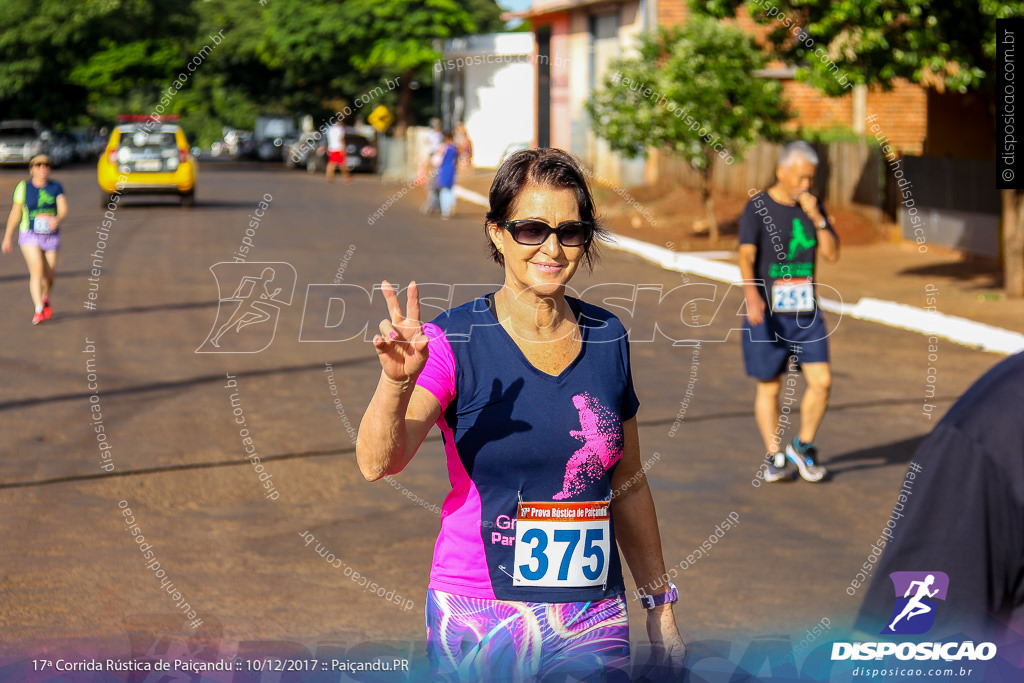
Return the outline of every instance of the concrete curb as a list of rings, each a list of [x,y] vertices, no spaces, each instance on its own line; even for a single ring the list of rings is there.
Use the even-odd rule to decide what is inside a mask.
[[[821,308],[825,311],[950,340],[959,344],[981,350],[1009,355],[1024,350],[1024,334],[1019,333],[963,318],[904,304],[864,296],[856,304],[847,304],[839,300],[819,297]],[[739,267],[735,264],[718,262],[695,254],[679,252],[621,235],[615,235],[607,245],[611,248],[636,255],[671,271],[691,274],[717,281],[733,284],[741,282]],[[488,207],[487,197],[456,185],[455,196]]]

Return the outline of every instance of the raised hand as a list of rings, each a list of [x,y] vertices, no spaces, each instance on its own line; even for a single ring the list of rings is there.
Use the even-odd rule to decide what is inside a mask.
[[[805,191],[800,193],[797,197],[798,203],[811,220],[815,223],[815,228],[819,224],[823,217],[818,209],[818,199],[809,192]]]
[[[373,343],[378,355],[384,375],[393,382],[405,384],[414,382],[425,366],[428,355],[427,345],[428,339],[419,320],[420,312],[418,288],[415,282],[410,283],[407,292],[406,314],[403,315],[397,292],[391,283],[385,280],[382,284],[382,291],[388,306],[389,318],[382,320],[379,326],[380,333],[373,338]]]

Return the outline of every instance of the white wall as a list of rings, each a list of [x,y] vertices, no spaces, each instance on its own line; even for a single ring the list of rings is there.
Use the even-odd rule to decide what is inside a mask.
[[[484,63],[464,67],[466,107],[465,119],[466,127],[473,144],[473,166],[488,168],[497,168],[506,147],[513,142],[530,144],[534,137],[535,109],[535,76],[534,65],[522,54],[517,62]]]

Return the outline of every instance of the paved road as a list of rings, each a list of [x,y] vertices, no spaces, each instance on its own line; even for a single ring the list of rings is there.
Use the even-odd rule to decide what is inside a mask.
[[[21,655],[54,643],[105,652],[146,649],[148,634],[189,633],[206,638],[223,652],[256,647],[250,641],[279,641],[277,651],[362,642],[418,643],[423,637],[423,600],[440,505],[447,488],[442,448],[436,433],[394,483],[365,484],[354,465],[352,437],[379,372],[372,349],[357,333],[362,320],[374,327],[386,310],[353,287],[328,311],[313,284],[339,282],[366,288],[382,279],[455,284],[455,304],[499,281],[500,271],[485,259],[479,207],[466,206],[447,224],[418,215],[419,195],[361,176],[350,187],[273,167],[205,164],[195,210],[181,209],[173,200],[125,198],[105,234],[93,174],[88,168],[59,171],[71,204],[51,322],[33,329],[24,265],[17,254],[0,259],[0,291],[8,313],[0,319],[3,452],[0,469],[0,648]],[[679,570],[678,620],[688,640],[731,639],[774,633],[802,634],[824,618],[836,629],[849,621],[860,600],[846,591],[885,524],[914,448],[933,422],[922,411],[929,372],[936,377],[936,416],[998,357],[945,343],[930,357],[925,337],[854,320],[842,320],[833,336],[834,404],[819,437],[823,457],[836,475],[830,483],[752,486],[761,451],[752,416],[752,384],[743,376],[738,336],[740,293],[668,272],[608,249],[594,273],[573,282],[592,300],[616,307],[632,330],[634,375],[641,402],[641,442],[660,516],[666,562]],[[260,278],[264,266],[210,267],[236,257],[250,227],[248,262],[274,262],[277,294],[250,311],[277,317],[276,336],[265,338],[268,322],[224,333],[222,346],[256,353],[196,353],[236,304],[226,301],[243,275]],[[683,288],[658,308],[650,290],[628,303],[637,283]],[[703,557],[687,559],[730,515],[739,520]],[[631,601],[635,641],[643,637],[642,611]],[[362,587],[354,572],[383,587],[383,599]],[[433,305],[442,306],[446,287],[432,284]],[[671,339],[703,339],[701,346],[673,346]],[[353,335],[351,342],[308,341]],[[144,536],[147,549],[134,542],[133,531]],[[245,448],[262,458],[257,469]],[[366,218],[386,208],[371,227]]]

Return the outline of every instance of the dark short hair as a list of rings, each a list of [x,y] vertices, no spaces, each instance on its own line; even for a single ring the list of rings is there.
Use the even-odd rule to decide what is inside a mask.
[[[486,215],[484,229],[492,260],[504,266],[504,259],[489,237],[488,226],[492,224],[500,225],[512,218],[522,191],[527,185],[532,184],[559,190],[567,189],[575,192],[580,220],[594,223],[593,239],[584,247],[583,261],[590,270],[597,259],[596,240],[608,238],[608,231],[597,221],[595,204],[583,168],[574,156],[558,148],[539,148],[518,151],[508,157],[497,171],[489,192],[489,210]]]

